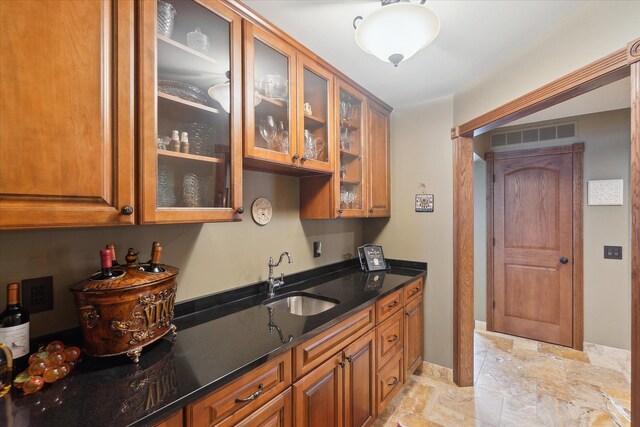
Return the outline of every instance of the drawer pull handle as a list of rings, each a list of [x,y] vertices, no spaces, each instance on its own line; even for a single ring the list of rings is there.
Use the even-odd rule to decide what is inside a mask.
[[[397,377],[393,377],[393,381],[392,382],[387,384],[389,387],[395,386],[398,382],[399,381]]]
[[[398,306],[399,303],[396,299],[393,303],[388,305],[387,307],[389,308],[393,308],[397,306]]]
[[[246,398],[236,398],[235,401],[237,403],[244,403],[252,401],[258,398],[263,392],[263,385],[261,382],[258,387],[258,390],[250,395]]]
[[[398,341],[399,337],[396,335],[392,336],[394,337],[388,339],[387,341],[390,343]]]
[[[411,293],[411,295],[414,295],[420,291],[420,287],[417,287],[413,289]]]

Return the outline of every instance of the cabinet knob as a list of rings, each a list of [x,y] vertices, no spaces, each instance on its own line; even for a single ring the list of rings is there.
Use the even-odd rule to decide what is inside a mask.
[[[236,211],[238,214],[242,214],[244,212],[244,208],[242,207],[238,207],[236,210]]]
[[[340,361],[342,362],[339,362],[339,366],[342,368],[344,368],[346,364],[344,361]]]
[[[352,356],[348,356],[346,359],[347,361],[351,363],[353,361],[353,357]]]
[[[128,205],[124,205],[121,209],[121,213],[124,215],[128,216],[133,214],[134,210],[132,206]]]
[[[308,159],[306,155],[303,155],[301,159],[302,161],[306,161]]]
[[[338,212],[340,214],[344,213],[343,212],[343,209],[339,209]]]
[[[566,257],[561,257],[559,261],[561,262],[559,263],[566,264],[568,263],[568,258]]]
[[[370,213],[373,213],[374,211],[373,207],[372,209],[371,207],[369,210]]]
[[[291,157],[295,160],[299,159],[299,155],[300,154],[296,153]]]

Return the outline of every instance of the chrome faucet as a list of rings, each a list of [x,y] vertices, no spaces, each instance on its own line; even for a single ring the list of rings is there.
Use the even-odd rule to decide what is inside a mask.
[[[272,256],[269,259],[269,273],[267,282],[268,288],[268,297],[270,298],[275,295],[275,289],[283,285],[284,285],[284,273],[281,273],[280,279],[274,279],[273,272],[273,268],[279,266],[285,255],[288,259],[288,263],[292,263],[292,258],[289,252],[286,251],[281,254],[277,263],[274,263]]]

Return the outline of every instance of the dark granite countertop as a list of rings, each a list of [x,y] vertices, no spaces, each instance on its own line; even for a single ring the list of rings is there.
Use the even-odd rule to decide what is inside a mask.
[[[146,347],[137,366],[124,357],[102,358],[86,358],[67,378],[47,386],[39,393],[26,396],[14,389],[0,400],[0,426],[44,426],[65,425],[98,427],[105,426],[147,425],[158,421],[175,411],[341,321],[417,277],[426,274],[426,264],[390,260],[391,269],[383,272],[365,274],[352,262],[336,264],[290,276],[292,284],[279,289],[277,295],[301,290],[341,301],[338,305],[317,315],[305,317],[274,309],[271,321],[281,329],[282,338],[276,328],[269,328],[269,310],[261,303],[267,298],[261,283],[224,293],[224,297],[207,297],[177,305],[175,323],[178,328],[177,343],[172,346],[168,337]]]

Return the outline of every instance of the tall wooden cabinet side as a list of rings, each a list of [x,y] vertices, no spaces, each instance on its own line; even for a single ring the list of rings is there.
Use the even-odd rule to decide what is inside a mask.
[[[3,70],[0,79],[0,162],[0,229],[120,225],[134,224],[134,118],[133,103],[134,19],[133,2],[106,0],[101,2],[41,0],[0,2],[0,47],[3,57]]]

